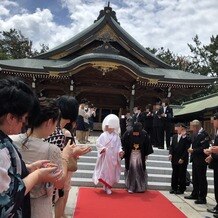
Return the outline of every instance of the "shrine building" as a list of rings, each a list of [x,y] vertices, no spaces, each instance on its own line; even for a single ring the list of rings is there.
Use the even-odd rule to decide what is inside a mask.
[[[72,95],[79,101],[84,98],[88,99],[99,110],[95,122],[101,122],[104,117],[110,113],[120,114],[122,109],[127,107],[131,109],[136,105],[144,107],[148,103],[152,104],[164,98],[169,97],[171,102],[182,97],[191,95],[201,90],[214,83],[217,78],[208,77],[175,69],[161,60],[151,53],[141,45],[123,29],[117,19],[116,14],[108,4],[100,13],[94,23],[85,30],[54,48],[44,53],[32,58],[28,58],[11,60],[0,60],[0,79],[10,75],[20,77],[30,84],[38,95],[50,98],[55,98],[62,95]]]

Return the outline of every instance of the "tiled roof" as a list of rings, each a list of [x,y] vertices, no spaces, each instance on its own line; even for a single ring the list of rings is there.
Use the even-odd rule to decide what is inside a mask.
[[[218,93],[216,93],[200,98],[194,99],[194,100],[183,103],[182,106],[183,108],[179,110],[174,111],[174,113],[175,117],[176,117],[193,113],[202,112],[207,110],[212,109],[218,108]]]

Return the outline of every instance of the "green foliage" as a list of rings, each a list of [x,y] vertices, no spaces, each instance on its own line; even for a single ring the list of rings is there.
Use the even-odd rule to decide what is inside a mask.
[[[6,31],[0,32],[0,59],[17,59],[21,58],[32,57],[48,50],[48,46],[47,46],[43,44],[40,46],[42,47],[40,52],[36,51],[38,50],[33,50],[32,45],[32,41],[27,38],[19,31],[15,29],[10,29],[10,31]]]
[[[218,77],[218,36],[211,36],[209,45],[203,45],[200,41],[197,34],[193,39],[194,45],[188,44],[191,52],[191,56],[185,56],[177,55],[168,49],[166,51],[163,47],[158,49],[154,48],[146,48],[151,52],[159,58],[171,66],[177,69],[206,76],[214,77]],[[189,97],[186,97],[183,99],[180,101],[184,101],[200,97],[217,92],[218,92],[218,85],[214,84],[199,92]]]
[[[211,76],[216,77],[218,72],[218,34],[215,38],[213,35],[210,39],[210,44],[206,45],[202,45],[202,44],[199,39],[198,35],[196,35],[193,39],[195,45],[188,44],[189,47],[192,53],[192,56],[191,56],[193,68],[192,70],[194,71],[194,70],[198,72],[202,75]]]
[[[175,54],[171,51],[168,49],[166,50],[162,47],[158,49],[152,48],[153,49],[147,48],[147,50],[148,50],[154,54],[160,59],[171,66],[175,69],[187,71],[191,70],[190,69],[190,67],[192,63],[189,61],[188,57],[184,56],[179,56]]]

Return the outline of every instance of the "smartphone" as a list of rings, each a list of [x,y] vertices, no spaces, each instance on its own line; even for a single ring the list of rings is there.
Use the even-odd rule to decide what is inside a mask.
[[[66,137],[65,144],[66,146],[69,140],[71,140],[71,144],[74,143],[75,143],[75,141],[74,137]]]

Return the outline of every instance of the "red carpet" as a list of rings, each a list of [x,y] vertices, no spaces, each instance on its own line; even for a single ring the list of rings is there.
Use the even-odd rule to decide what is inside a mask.
[[[179,210],[166,198],[158,191],[148,191],[144,193],[130,194],[124,190],[112,189],[113,191],[112,195],[107,195],[103,190],[95,188],[80,188],[79,190],[76,208],[74,214],[74,218],[182,218],[187,217]]]

